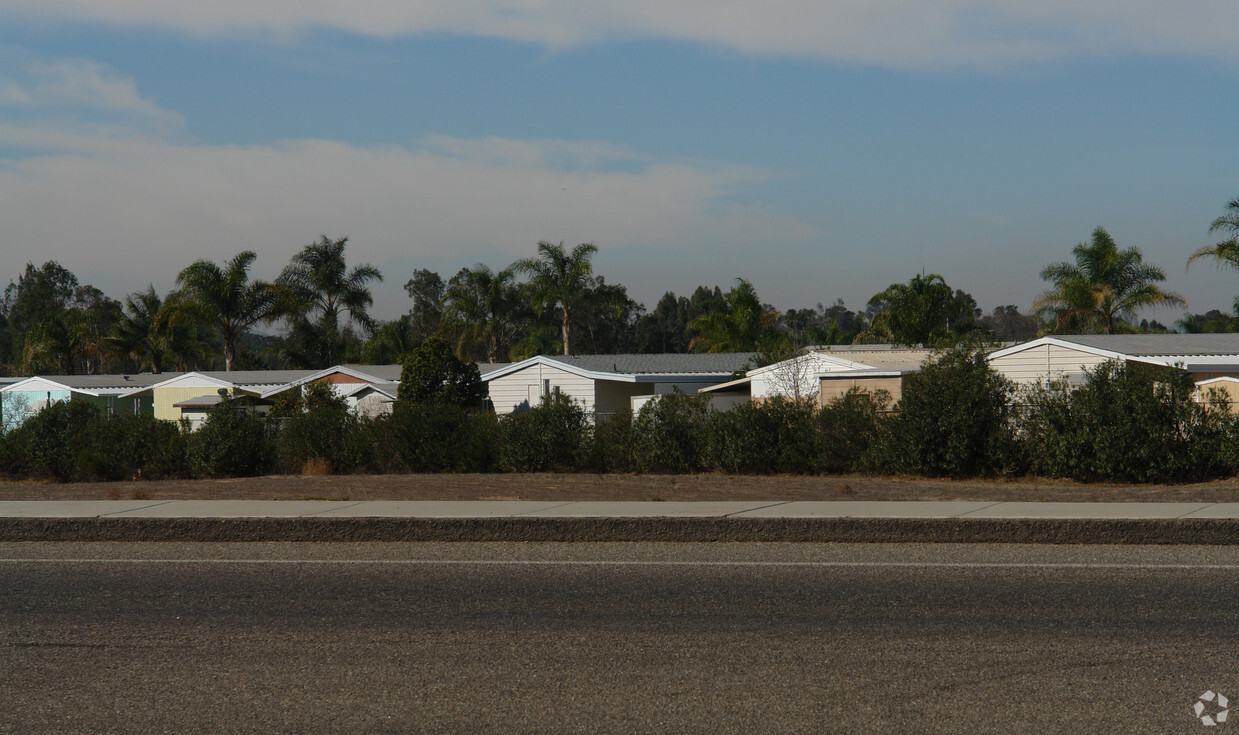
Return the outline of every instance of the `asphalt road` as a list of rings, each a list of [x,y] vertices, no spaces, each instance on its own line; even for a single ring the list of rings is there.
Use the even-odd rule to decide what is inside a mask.
[[[1084,547],[947,545],[673,544],[11,544],[0,544],[0,732],[848,732],[1221,733],[1239,720],[1205,728],[1192,706],[1206,689],[1239,698],[1239,549],[1227,547]]]

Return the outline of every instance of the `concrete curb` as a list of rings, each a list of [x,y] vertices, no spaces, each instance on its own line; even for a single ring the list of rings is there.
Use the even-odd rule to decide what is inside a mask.
[[[567,518],[142,518],[40,518],[0,517],[0,541],[224,542],[756,542],[1123,544],[1170,544],[1239,545],[1239,519],[1067,519],[907,518],[731,518],[727,517]]]

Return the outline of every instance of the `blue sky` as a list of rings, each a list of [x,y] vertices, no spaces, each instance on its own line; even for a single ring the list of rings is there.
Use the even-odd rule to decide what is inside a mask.
[[[153,282],[161,294],[193,258],[225,259],[245,248],[259,252],[255,275],[272,278],[295,251],[321,234],[350,237],[349,259],[379,266],[387,280],[377,291],[376,314],[389,319],[410,306],[401,286],[416,267],[450,274],[477,261],[497,267],[533,253],[537,240],[597,243],[596,270],[651,308],[662,293],[747,279],[777,308],[797,308],[842,298],[854,309],[891,283],[925,270],[974,295],[985,310],[1012,302],[1026,311],[1044,287],[1037,274],[1101,224],[1122,247],[1138,246],[1196,312],[1229,307],[1239,288],[1239,273],[1183,264],[1192,250],[1212,242],[1207,226],[1239,192],[1239,4],[1210,0],[1162,4],[1111,1],[779,0],[764,3],[681,0],[572,3],[555,0],[311,3],[271,0],[177,3],[158,0],[0,0],[0,277],[13,278],[27,261],[56,260],[117,298]],[[1169,323],[1182,312],[1142,313]]]

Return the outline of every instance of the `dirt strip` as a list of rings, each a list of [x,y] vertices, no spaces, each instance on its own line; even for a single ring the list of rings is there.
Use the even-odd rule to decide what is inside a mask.
[[[958,481],[858,476],[737,476],[712,474],[688,475],[543,474],[491,474],[280,476],[215,480],[138,481],[107,483],[66,483],[0,482],[0,500],[239,499],[244,500],[492,500],[579,501],[864,500],[901,501],[932,500],[1100,502],[1239,502],[1239,477],[1208,483],[1173,485],[1103,485],[1032,479]]]

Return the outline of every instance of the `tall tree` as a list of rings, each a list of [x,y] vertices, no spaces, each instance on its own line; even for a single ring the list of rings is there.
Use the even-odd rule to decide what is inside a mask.
[[[626,287],[620,284],[608,284],[602,276],[596,276],[590,279],[586,292],[577,308],[574,318],[579,327],[576,331],[575,348],[581,354],[617,354],[634,352],[636,345],[636,324],[644,311],[644,306],[628,297]]]
[[[1239,197],[1228,203],[1226,212],[1213,221],[1209,230],[1210,235],[1217,233],[1230,234],[1229,238],[1210,246],[1201,247],[1190,256],[1187,262],[1188,268],[1194,261],[1204,258],[1211,258],[1220,266],[1239,269]]]
[[[89,284],[81,285],[73,274],[54,261],[47,261],[39,268],[30,263],[17,281],[9,283],[0,302],[0,319],[6,326],[0,338],[0,360],[26,373],[91,374],[102,370],[108,358],[104,338],[120,315],[120,304]]]
[[[440,327],[446,294],[446,286],[439,273],[426,269],[418,269],[413,272],[413,276],[403,285],[413,303],[409,313],[415,341],[419,343],[427,337],[438,332]]]
[[[250,281],[248,271],[256,257],[254,251],[243,251],[235,256],[222,268],[208,260],[198,260],[180,272],[176,281],[185,291],[188,301],[195,309],[200,318],[217,332],[222,341],[225,370],[231,371],[236,354],[236,343],[241,334],[259,321],[270,321],[279,314],[278,291],[274,285],[265,281]]]
[[[688,350],[688,334],[687,329],[689,301],[688,297],[677,297],[673,292],[667,291],[652,311],[640,317],[634,327],[635,351],[639,353],[682,353]]]
[[[483,345],[487,362],[493,363],[507,358],[508,351],[516,335],[524,310],[524,304],[520,297],[515,271],[510,267],[494,272],[485,264],[478,264],[472,268],[463,268],[448,282],[442,316],[454,324],[459,334],[456,352],[463,359],[470,358],[477,344]]]
[[[904,345],[920,344],[929,347],[945,347],[959,342],[964,336],[980,331],[975,300],[966,292],[953,290],[939,274],[918,274],[906,283],[896,283],[869,299],[869,309],[873,315],[867,330],[858,339],[867,341],[878,340]]]
[[[715,353],[752,351],[760,349],[773,333],[772,329],[779,315],[777,311],[765,307],[761,302],[752,284],[744,279],[737,279],[737,284],[726,294],[722,308],[702,314],[689,322],[689,328],[694,334],[689,347],[695,351]]]
[[[1041,278],[1053,284],[1034,305],[1036,312],[1045,320],[1052,322],[1056,331],[1087,333],[1094,332],[1113,334],[1117,326],[1141,308],[1163,306],[1186,306],[1185,300],[1179,295],[1161,288],[1158,284],[1167,278],[1162,268],[1144,263],[1141,252],[1135,247],[1120,251],[1113,239],[1101,226],[1094,230],[1089,243],[1081,243],[1073,248],[1075,263],[1058,262],[1048,265],[1041,273]]]
[[[125,298],[123,310],[112,334],[106,340],[116,352],[136,360],[140,369],[147,367],[155,374],[161,373],[165,359],[174,348],[173,329],[173,314],[156,292],[152,284],[147,290],[131,294]]]
[[[363,364],[391,364],[402,363],[410,352],[418,346],[423,338],[415,333],[412,316],[406,314],[395,320],[382,323],[365,343],[361,353]]]
[[[538,256],[519,260],[512,266],[516,271],[530,276],[530,286],[537,301],[543,306],[557,306],[560,310],[563,354],[571,355],[570,346],[571,331],[576,310],[588,292],[593,272],[591,258],[599,249],[592,243],[581,243],[567,253],[562,242],[556,245],[546,241],[542,241],[537,244]]]
[[[374,303],[369,283],[382,280],[382,275],[376,267],[365,263],[348,270],[344,253],[348,240],[347,236],[334,241],[323,235],[318,242],[306,245],[283,270],[275,283],[287,291],[292,300],[289,306],[295,314],[321,325],[339,326],[341,316],[346,312],[351,320],[369,332],[373,332],[374,322],[367,310]]]
[[[349,269],[344,258],[348,237],[333,240],[324,235],[319,241],[307,245],[291,259],[275,282],[282,294],[284,314],[290,324],[290,339],[283,349],[293,363],[305,366],[321,367],[343,361],[349,343],[358,341],[341,321],[345,315],[368,334],[373,334],[376,324],[367,311],[374,302],[369,283],[382,280],[382,274],[373,265],[363,264]]]

